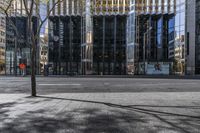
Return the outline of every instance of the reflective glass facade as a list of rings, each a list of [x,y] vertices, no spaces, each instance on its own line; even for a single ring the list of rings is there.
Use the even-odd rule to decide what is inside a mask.
[[[31,51],[31,46],[28,35],[27,28],[28,28],[27,23],[27,17],[23,0],[12,0],[10,4],[10,8],[8,11],[9,16],[6,20],[5,18],[6,18],[5,14],[3,14],[5,21],[5,49],[4,54],[5,58],[4,63],[4,67],[3,69],[1,63],[1,58],[0,61],[0,75],[1,73],[2,68],[5,74],[10,75],[17,75],[22,74],[22,72],[19,68],[19,64],[22,63],[26,64],[25,74],[30,74],[31,70],[30,66],[31,60],[30,61]],[[33,7],[32,27],[35,31],[34,30],[35,34],[38,25],[38,21],[37,17],[35,17],[39,10],[37,6],[35,4]],[[37,52],[36,58],[36,65],[37,73],[38,75],[39,61],[39,57]],[[9,2],[5,2],[3,6],[3,8],[7,8]],[[38,47],[38,42],[36,42],[37,44],[36,48],[38,53],[39,50]],[[27,0],[27,4],[30,4],[30,0]],[[0,55],[1,53],[2,52],[0,47]],[[10,21],[12,21],[13,25],[12,25]]]
[[[147,67],[149,63],[156,63],[160,64],[164,63],[169,65],[170,74],[185,74],[185,46],[186,48],[185,41],[185,13],[186,5],[185,0],[148,0],[146,1],[136,1],[136,12],[137,16],[136,31],[136,41],[139,45],[139,61],[140,63],[139,68],[139,73],[145,73],[140,71],[144,71],[145,69],[143,64],[146,63],[145,67]]]
[[[27,39],[27,34],[26,30],[27,20],[25,17],[11,17],[13,18],[9,18],[13,21],[17,28],[18,36],[14,28],[7,22],[6,33],[6,74],[10,74],[15,75],[15,69],[17,73],[20,74],[20,70],[18,66],[19,66],[20,62],[20,61],[23,57],[24,60],[26,60],[27,67],[27,71],[31,71],[30,70],[30,63],[27,62],[28,59],[28,57],[30,62],[30,48],[28,48],[28,44],[26,43]],[[17,59],[16,61],[15,63],[15,59]],[[17,41],[17,42],[14,41],[18,40]],[[15,53],[16,51],[16,55]],[[27,72],[29,73],[31,72]]]
[[[175,49],[175,54],[174,52],[175,58],[173,68],[175,73],[181,74],[185,74],[185,68],[186,64],[185,61],[186,61],[185,57],[186,55],[185,51],[186,46],[185,41],[185,32],[186,20],[185,16],[186,12],[186,1],[184,0],[176,0],[175,17]]]
[[[195,54],[195,72],[196,74],[200,74],[200,0],[196,0],[196,39]]]
[[[11,24],[7,22],[6,25],[6,74],[11,75],[18,74],[22,74],[22,71],[20,71],[19,66],[20,63],[22,63],[26,64],[26,74],[30,74],[31,69],[30,68],[30,54],[31,52],[30,45],[28,42],[27,23],[27,17],[17,16],[15,17],[10,17],[9,19],[13,22],[17,29],[16,31]],[[35,17],[34,16],[32,20],[33,24],[33,29],[36,29],[37,25],[37,18]]]
[[[154,63],[161,64],[165,63],[169,65],[170,74],[185,74],[187,65],[187,56],[189,43],[186,44],[186,32],[188,36],[190,35],[186,31],[186,22],[185,18],[186,10],[186,0],[80,0],[64,0],[58,3],[52,12],[48,23],[49,45],[49,56],[48,60],[49,68],[49,74],[57,75],[78,74],[100,74],[111,75],[132,74],[145,74],[145,71],[148,71],[148,64]],[[24,16],[24,6],[20,4],[22,0],[17,1],[15,0],[11,12],[12,13],[16,12],[14,19],[21,35],[16,44],[13,38],[16,34],[11,27],[7,26],[6,40],[6,51],[4,54],[6,57],[6,62],[1,62],[0,71],[6,68],[6,74],[14,74],[15,68],[19,74],[18,64],[22,61],[27,62],[27,73],[29,73],[30,65],[30,51],[29,44],[26,43],[27,39],[26,34],[26,27],[22,27],[26,24],[26,19]],[[195,59],[195,73],[199,73],[199,37],[199,0],[196,0],[196,16]],[[57,0],[50,0],[48,7],[48,9],[51,9]],[[33,13],[37,13],[35,9]],[[15,62],[15,58],[17,59],[17,63]],[[0,52],[3,53],[1,48]]]
[[[79,16],[61,16],[59,17],[51,17],[49,22],[52,29],[49,34],[49,64],[50,69],[49,74],[58,75],[64,75],[72,73],[76,74],[80,74],[81,72],[81,31],[81,17]],[[64,32],[64,31],[68,31],[69,32]]]
[[[3,74],[5,74],[5,42],[6,44],[5,39],[5,18],[1,16],[1,13],[0,15],[0,75]]]
[[[148,69],[148,64],[154,63],[163,64],[168,67],[170,74],[184,74],[186,65],[185,60],[185,46],[185,0],[100,0],[86,0],[81,2],[76,0],[65,0],[60,4],[58,5],[51,15],[49,26],[50,30],[49,48],[49,62],[52,70],[52,74],[66,74],[70,73],[85,74],[109,74],[144,74]],[[80,16],[80,20],[78,19],[79,23],[72,22],[70,27],[66,28],[65,24],[73,18],[77,18]],[[73,55],[73,51],[80,52],[78,55]],[[80,26],[80,28],[70,28],[74,25]],[[75,39],[78,34],[81,38]],[[66,36],[69,38],[66,42]],[[65,51],[62,54],[62,49]],[[82,5],[79,7],[76,5]],[[62,17],[67,19],[61,19]]]
[[[129,0],[102,0],[104,1],[90,0],[81,1],[75,0],[65,0],[55,8],[52,13],[49,22],[49,69],[50,74],[92,74],[107,74],[105,75],[114,74],[126,74],[126,48],[127,16],[126,12],[130,9],[126,6],[129,6]],[[49,7],[50,9],[55,2],[57,2],[52,0],[50,3]],[[81,5],[79,7],[76,5]]]
[[[5,33],[6,31],[6,20],[4,15],[0,10],[0,75],[4,75],[5,73],[5,58],[6,60],[5,55],[5,46],[6,40],[5,42],[6,37],[5,39],[6,35]],[[6,2],[7,1],[0,1],[0,7],[5,7],[7,5]]]
[[[165,62],[171,65],[173,64],[174,55],[174,22],[175,22],[174,18],[174,14],[155,14],[149,15],[141,14],[137,16],[137,26],[138,32],[137,30],[136,40],[139,45],[139,61],[142,66],[144,62],[148,63],[153,62]],[[140,68],[138,72],[140,74],[144,73],[143,66],[142,67],[143,69]]]
[[[93,69],[92,67],[93,74],[107,74],[105,75],[114,74],[126,74],[126,19],[127,15],[115,15],[111,16],[93,16],[93,32],[94,36],[93,41],[93,49],[94,53],[92,58],[93,60]],[[63,17],[50,17],[50,28],[53,28],[49,34],[49,56],[50,74],[57,75],[64,75],[73,73],[74,74],[81,74],[81,58],[88,58],[89,53],[83,51],[88,51],[88,49],[86,50],[87,47],[82,47],[81,44],[81,16],[67,16]],[[83,50],[81,55],[81,47]],[[86,53],[87,57],[83,57]]]
[[[94,74],[100,74],[111,75],[109,74],[116,75],[121,75],[126,74],[126,22],[127,16],[125,15],[115,15],[111,16],[95,16],[93,17],[94,39],[93,52],[94,50],[93,61],[93,70]]]
[[[136,32],[136,21],[135,17],[136,19],[135,6],[135,0],[131,0],[130,2],[129,0],[129,12],[127,16],[127,26],[126,24],[127,29],[126,38],[126,42],[127,46],[126,47],[126,51],[127,73],[128,74],[132,75],[133,74],[137,74],[138,63],[139,57],[139,53],[138,48],[139,44],[135,42],[137,41],[135,40]]]

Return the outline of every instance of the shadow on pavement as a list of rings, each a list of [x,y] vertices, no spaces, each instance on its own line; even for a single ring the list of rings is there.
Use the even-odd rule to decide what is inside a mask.
[[[146,109],[142,108],[138,108],[137,106],[144,107],[157,107],[158,109],[158,107],[162,108],[160,107],[175,108],[191,108],[189,107],[200,109],[200,106],[153,106],[147,105],[149,106],[145,105],[124,105],[109,103],[97,101],[82,100],[78,99],[74,99],[60,98],[54,97],[42,96],[38,96],[36,97],[45,98],[53,99],[64,100],[75,101],[80,102],[84,102],[91,103],[100,104],[107,105],[107,106],[119,108],[131,110],[131,109],[134,110],[139,111],[145,113],[145,112],[158,113],[168,115],[181,116],[185,117],[189,117],[193,118],[200,119],[200,116],[194,116],[179,114],[174,113],[164,112],[153,110]]]
[[[49,108],[38,109],[33,111],[30,110],[16,117],[8,118],[11,111],[9,108],[23,103],[17,102],[0,104],[0,132],[5,133],[54,133],[58,132],[65,133],[147,133],[173,132],[188,133],[198,133],[200,130],[200,116],[196,116],[160,111],[153,109],[154,107],[159,108],[165,107],[166,108],[180,108],[185,109],[192,108],[198,111],[200,107],[196,106],[166,106],[134,105],[124,105],[109,103],[98,101],[94,101],[75,99],[70,99],[54,97],[43,96],[39,96],[36,98],[43,99],[46,101],[57,100],[63,100],[81,102],[87,103],[98,104],[94,107],[81,108],[77,108],[70,110],[56,111]],[[107,106],[106,110],[97,106],[99,105],[103,105]],[[31,105],[37,104],[37,102],[32,102]]]

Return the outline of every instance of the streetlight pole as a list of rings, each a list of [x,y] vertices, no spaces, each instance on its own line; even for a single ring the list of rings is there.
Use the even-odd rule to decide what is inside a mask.
[[[146,36],[152,29],[152,27],[150,27],[144,34],[143,42],[144,40],[143,45],[143,61],[144,69],[143,67],[144,75],[146,74],[145,70],[146,72],[145,67],[146,67],[145,62],[146,48]]]
[[[143,73],[145,76],[145,59],[146,47],[145,49],[146,46],[146,42],[145,44],[146,40],[146,36],[145,38],[146,34],[146,31],[144,34],[143,43]]]

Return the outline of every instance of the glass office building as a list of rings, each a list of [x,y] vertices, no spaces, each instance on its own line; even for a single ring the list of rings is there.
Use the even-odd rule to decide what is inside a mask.
[[[81,69],[82,65],[81,58],[82,58],[81,45],[84,40],[82,39],[83,37],[82,31],[84,30],[83,27],[83,21],[84,17],[80,15],[83,11],[82,2],[77,0],[78,1],[65,0],[58,4],[56,8],[53,11],[49,19],[49,51],[49,59],[48,63],[49,67],[49,74],[58,75],[80,74],[82,73]],[[55,1],[51,1],[49,7],[49,9],[51,9]]]
[[[17,31],[16,33],[16,31],[11,24],[10,25],[8,21],[6,27],[6,74],[13,74],[14,76],[15,72],[20,75],[19,64],[21,59],[23,58],[24,60],[28,58],[26,57],[30,57],[30,46],[28,49],[26,42],[27,41],[26,38],[27,38],[26,35],[27,31],[26,33],[26,18],[24,17],[11,17],[13,18],[8,18],[16,25]],[[30,64],[29,66],[27,62],[27,67],[30,68]]]
[[[108,15],[102,16],[98,16],[98,15],[93,17],[93,31],[94,35],[93,46],[93,53],[94,51],[93,58],[93,70],[94,74],[99,74],[112,75],[116,74],[119,75],[126,74],[126,24],[127,16],[125,15],[118,15],[106,16]]]
[[[119,75],[127,73],[126,64],[126,37],[127,27],[126,27],[128,15],[127,14],[129,9],[128,7],[129,5],[128,0],[112,1],[114,0],[101,0],[103,1],[96,0],[92,1],[88,0],[84,1],[72,0],[65,0],[54,9],[49,20],[49,69],[50,74],[99,74],[97,75],[103,74],[107,75],[111,74],[115,74]],[[50,9],[55,1],[54,1],[49,5]]]
[[[175,17],[175,46],[174,44],[175,49],[174,53],[175,57],[173,68],[175,73],[184,74],[186,73],[186,69],[185,69],[187,64],[186,63],[186,47],[187,49],[186,42],[186,16],[185,18],[186,12],[186,1],[184,0],[176,0]]]
[[[27,29],[27,17],[20,16],[17,16],[13,17],[8,18],[13,22],[17,29],[14,29],[8,21],[6,24],[6,73],[7,75],[22,74],[22,73],[19,68],[19,64],[23,63],[26,64],[26,74],[30,74],[31,72],[30,63],[31,63],[30,59],[31,55],[31,44],[29,43]],[[33,29],[37,29],[37,18],[35,17],[33,17]],[[35,67],[38,68],[38,66]]]
[[[138,74],[180,74],[185,74],[185,46],[186,48],[185,41],[185,17],[186,1],[184,0],[136,0],[135,3],[135,28],[136,26],[135,33],[135,45],[137,46],[134,52],[135,54],[135,73]]]
[[[9,11],[10,16],[6,20],[6,31],[5,35],[6,39],[5,44],[6,49],[5,52],[5,68],[6,66],[5,73],[8,75],[18,75],[23,73],[21,72],[19,68],[19,64],[23,63],[26,64],[26,74],[30,74],[31,70],[30,65],[31,61],[30,56],[31,58],[31,46],[28,35],[29,33],[27,32],[28,24],[27,20],[28,21],[24,5],[22,0],[13,0],[11,4],[11,7]],[[33,12],[34,16],[32,19],[32,28],[36,30],[38,25],[38,20],[36,16],[37,11],[38,7],[37,9],[35,6]],[[38,58],[37,60],[36,67],[38,72],[39,65]],[[39,47],[38,44],[37,47]]]
[[[49,27],[53,29],[49,34],[50,34],[49,39],[49,62],[51,66],[50,67],[50,74],[57,75],[63,75],[70,74],[70,72],[73,72],[77,74],[80,74],[81,66],[81,46],[80,48],[81,40],[81,17],[79,16],[62,16],[58,17],[52,17],[50,18],[50,22],[49,24],[53,27]],[[70,31],[68,32],[63,32],[65,31]],[[53,36],[50,35],[54,34],[53,35]]]
[[[185,0],[99,0],[86,0],[82,1],[76,0],[64,0],[54,9],[49,20],[49,60],[50,74],[67,74],[71,73],[76,74],[95,74],[99,75],[103,74],[107,75],[142,74],[184,74],[185,72],[186,61],[185,28],[185,11],[186,5]],[[50,3],[49,8],[57,1],[52,0]]]

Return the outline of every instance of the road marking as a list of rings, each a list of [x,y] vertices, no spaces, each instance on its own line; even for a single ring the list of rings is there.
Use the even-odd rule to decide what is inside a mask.
[[[81,86],[81,84],[37,84],[40,86]]]

